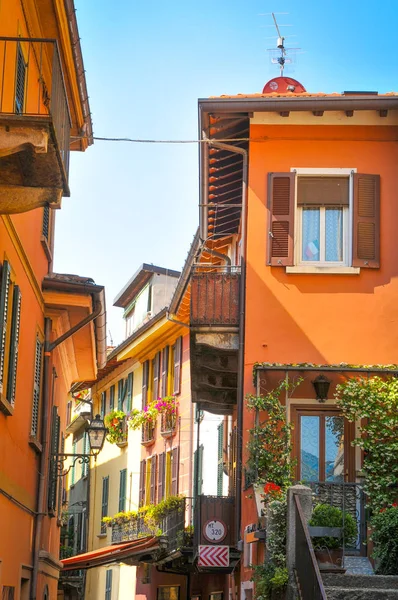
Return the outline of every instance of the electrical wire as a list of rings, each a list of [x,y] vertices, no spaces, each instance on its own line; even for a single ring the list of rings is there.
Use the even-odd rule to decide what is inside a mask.
[[[138,143],[159,144],[211,144],[214,142],[225,142],[223,143],[242,142],[257,141],[261,142],[268,141],[268,137],[258,138],[247,138],[249,137],[241,138],[211,139],[179,140],[171,140],[149,139],[138,139],[125,137],[121,138],[116,138],[92,136],[71,136],[70,140],[72,141],[85,140],[120,142]]]

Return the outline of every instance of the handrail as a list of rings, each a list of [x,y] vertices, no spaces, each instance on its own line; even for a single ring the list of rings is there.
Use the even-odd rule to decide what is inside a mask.
[[[327,600],[326,594],[314,551],[306,520],[303,513],[299,496],[294,494],[295,508],[295,571],[300,598],[303,600]]]

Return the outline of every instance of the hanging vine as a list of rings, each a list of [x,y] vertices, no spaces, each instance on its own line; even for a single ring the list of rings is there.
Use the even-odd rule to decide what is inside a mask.
[[[292,424],[287,422],[286,415],[286,407],[282,405],[280,399],[283,392],[291,394],[304,379],[299,378],[294,381],[283,379],[276,388],[261,396],[250,395],[246,397],[248,408],[257,412],[260,420],[249,432],[250,436],[247,447],[249,455],[247,463],[247,470],[251,478],[259,482],[271,482],[285,490],[292,482],[291,440]]]
[[[369,378],[351,378],[337,386],[335,397],[338,405],[348,421],[361,423],[358,428],[360,436],[355,439],[353,444],[363,450],[364,454],[363,470],[365,478],[365,490],[368,495],[368,504],[374,513],[393,504],[397,498],[398,468],[398,378],[390,377],[384,380],[377,376]]]

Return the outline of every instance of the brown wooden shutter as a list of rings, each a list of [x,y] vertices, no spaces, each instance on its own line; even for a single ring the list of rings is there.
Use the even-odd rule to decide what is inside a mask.
[[[14,407],[15,400],[17,376],[18,351],[20,328],[21,302],[21,295],[19,287],[15,284],[13,295],[12,317],[11,326],[11,336],[10,349],[9,366],[7,388],[7,401]]]
[[[295,173],[269,173],[268,182],[268,197],[269,219],[268,242],[268,264],[272,266],[293,266],[294,262],[294,201]]]
[[[162,351],[162,362],[161,385],[161,394],[162,398],[168,395],[168,373],[169,351],[169,346],[166,346]]]
[[[164,495],[165,473],[165,453],[161,453],[158,457],[158,461],[157,484],[157,502],[163,500]]]
[[[140,465],[140,472],[139,493],[139,505],[140,507],[144,505],[145,499],[145,494],[146,472],[146,462],[145,460],[141,460]]]
[[[182,351],[182,337],[179,337],[176,341],[174,348],[174,376],[173,395],[180,394],[181,388],[181,373]]]
[[[353,259],[352,263],[354,267],[376,268],[380,267],[380,175],[363,174],[355,173],[353,176],[354,190],[353,203]]]
[[[8,308],[11,283],[10,281],[11,269],[8,262],[4,260],[2,268],[0,287],[0,393],[4,393],[3,386],[5,359],[6,340],[8,317]]]
[[[161,355],[159,351],[155,356],[154,360],[153,361],[153,377],[152,396],[152,400],[156,400],[158,399],[159,391],[159,385],[160,363],[160,359]]]
[[[178,487],[179,465],[179,447],[177,447],[172,449],[172,472],[171,495],[175,497],[178,493]]]
[[[147,404],[148,389],[149,371],[149,362],[148,360],[143,363],[142,388],[142,408],[144,408]]]
[[[153,455],[151,459],[151,465],[150,486],[150,503],[152,504],[156,504],[156,476],[157,478],[156,465],[157,459],[156,455]]]
[[[229,452],[230,450],[229,471],[229,496],[236,496],[236,484],[237,452],[237,429],[238,428],[234,427],[230,435],[230,447]]]

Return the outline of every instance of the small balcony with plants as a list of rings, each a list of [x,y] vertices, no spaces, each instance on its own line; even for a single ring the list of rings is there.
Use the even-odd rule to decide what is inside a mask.
[[[69,166],[71,120],[63,70],[57,41],[48,39],[15,37],[0,37],[0,199],[0,213],[15,213],[27,211],[47,204],[53,207],[59,207],[62,196],[69,196],[68,176]]]
[[[144,407],[141,411],[133,409],[129,416],[129,426],[133,429],[137,429],[141,428],[142,434],[142,439],[141,443],[144,445],[149,445],[155,441],[155,430],[158,419],[160,416],[160,432],[163,437],[171,437],[176,434],[178,414],[178,399],[173,396],[167,396],[151,402]]]

